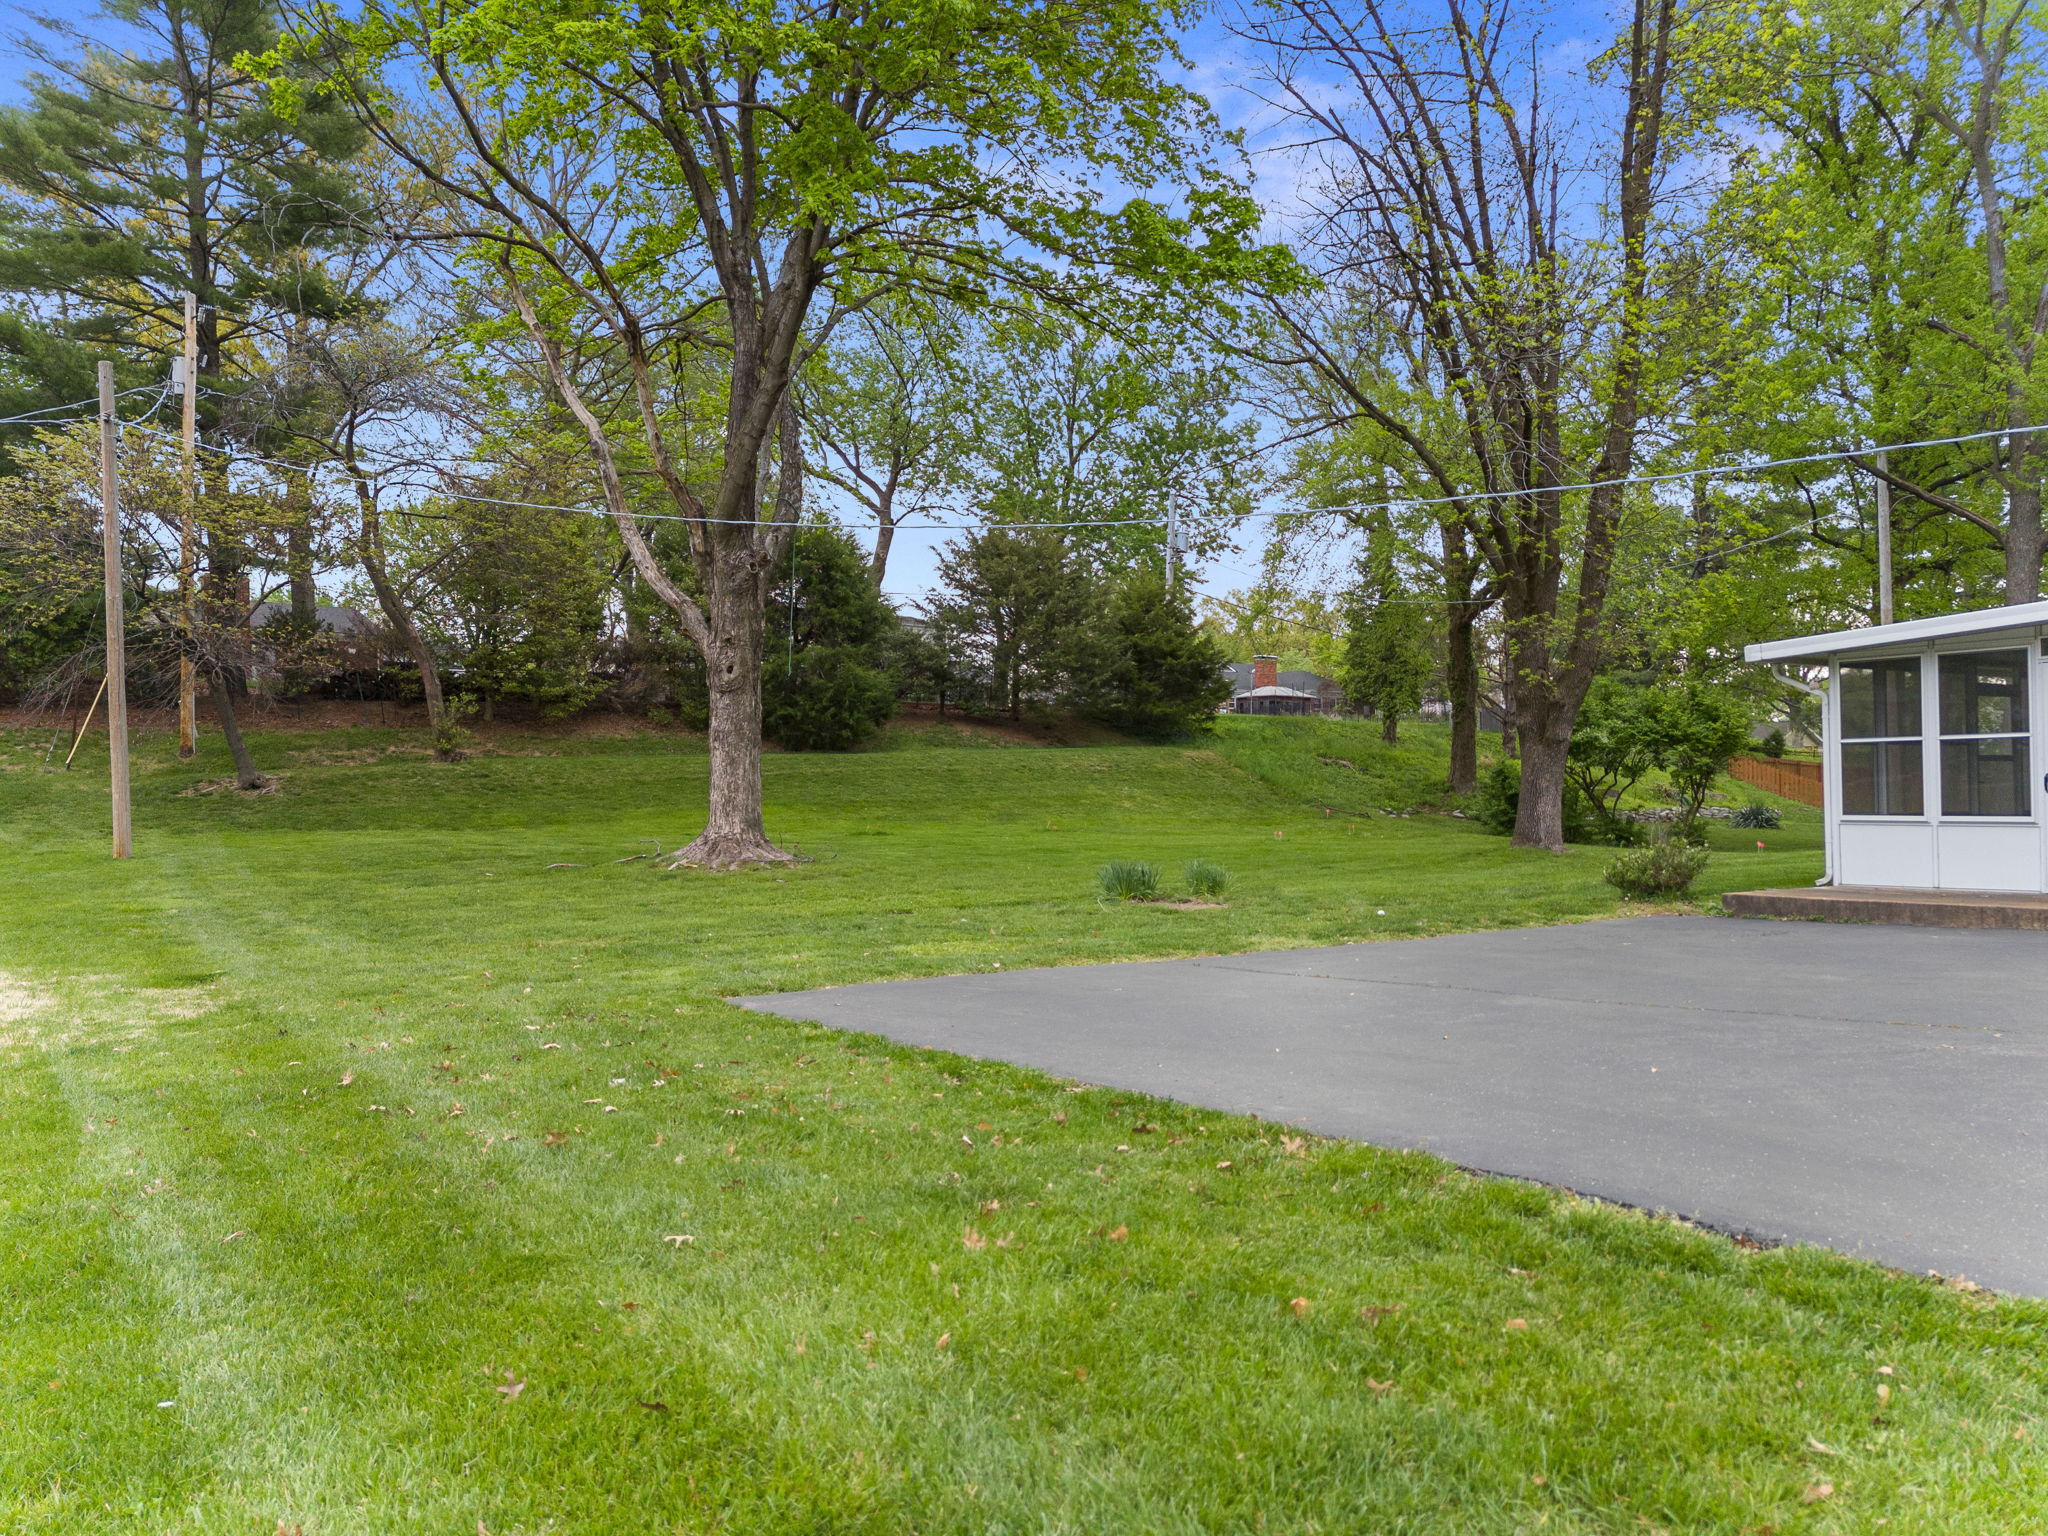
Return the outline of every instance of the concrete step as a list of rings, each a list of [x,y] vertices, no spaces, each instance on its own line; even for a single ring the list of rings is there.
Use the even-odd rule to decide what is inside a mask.
[[[2048,930],[2048,894],[1840,886],[1778,889],[1725,893],[1721,899],[1723,910],[1730,915],[1881,924],[1983,929]]]

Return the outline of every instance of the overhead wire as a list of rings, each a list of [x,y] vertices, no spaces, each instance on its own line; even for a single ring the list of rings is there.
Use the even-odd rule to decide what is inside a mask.
[[[1862,457],[1969,443],[2048,430],[2048,423],[1888,444],[1872,444],[1744,464],[1722,465],[1517,490],[1474,492],[1423,498],[1389,498],[1371,502],[1325,504],[1287,509],[1261,509],[1243,514],[1249,518],[1311,517],[1323,513],[1390,510],[1517,498],[1540,492],[1572,493],[1617,486],[1669,484],[1707,477],[1751,476],[1775,469],[1822,463],[1850,462]],[[418,464],[387,470],[371,465],[361,471],[384,488],[424,492],[457,501],[607,518],[614,515],[608,508],[498,497],[395,476],[419,473]],[[920,522],[904,526],[911,530],[976,532],[1006,526],[1041,529],[1122,528],[1162,525],[1169,519],[1164,515],[1005,524],[985,522]],[[759,526],[761,519],[708,517],[634,510],[628,514],[636,519],[725,526]],[[252,453],[237,453],[237,460],[305,473],[311,466]],[[137,422],[123,422],[122,429],[170,441],[181,441],[172,434]],[[427,517],[446,516],[392,506],[391,515]],[[1716,558],[1748,548],[1750,544],[1676,562],[1685,565],[1698,558]],[[1766,544],[1801,530],[1787,530],[1753,542]]]

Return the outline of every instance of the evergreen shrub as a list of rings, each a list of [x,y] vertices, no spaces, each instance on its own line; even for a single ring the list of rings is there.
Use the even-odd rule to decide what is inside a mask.
[[[1637,849],[1626,849],[1616,854],[1603,872],[1604,880],[1629,899],[1644,900],[1684,894],[1707,865],[1709,854],[1674,837]]]

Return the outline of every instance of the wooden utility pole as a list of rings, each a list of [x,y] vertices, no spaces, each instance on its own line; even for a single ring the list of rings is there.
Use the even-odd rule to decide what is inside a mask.
[[[180,559],[181,618],[188,646],[196,627],[194,583],[196,570],[194,520],[196,492],[197,296],[189,291],[183,294],[182,417]],[[189,652],[181,655],[179,664],[178,757],[189,758],[196,753],[196,692],[194,667]]]
[[[1876,482],[1877,515],[1878,612],[1879,624],[1890,624],[1894,618],[1892,554],[1892,488],[1885,476],[1888,471],[1888,454],[1881,450],[1875,456],[1879,473]]]
[[[125,664],[125,622],[120,543],[121,536],[117,479],[117,450],[113,364],[104,360],[98,364],[99,417],[100,421],[105,605],[106,688],[110,751],[113,853],[117,860],[131,857],[130,783]]]

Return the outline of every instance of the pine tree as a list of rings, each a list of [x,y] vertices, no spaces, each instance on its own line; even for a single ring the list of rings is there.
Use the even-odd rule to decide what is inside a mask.
[[[354,120],[302,73],[289,81],[297,110],[281,113],[275,92],[237,62],[272,48],[281,33],[274,0],[216,0],[192,9],[179,0],[110,0],[92,31],[66,24],[54,29],[75,51],[38,50],[25,104],[0,111],[0,289],[25,301],[0,341],[19,369],[89,376],[91,356],[173,355],[180,344],[184,291],[197,296],[199,374],[218,388],[231,352],[274,334],[279,317],[335,314],[349,303],[329,282],[318,255],[356,240],[365,230],[366,202],[347,164],[365,140]],[[117,50],[97,40],[110,33],[134,44]],[[0,389],[0,411],[12,415],[9,393]]]
[[[885,666],[886,649],[897,616],[875,589],[862,555],[846,537],[830,527],[809,527],[793,538],[790,557],[767,605],[767,652],[763,673],[763,732],[783,747],[796,750],[846,750],[866,740],[894,712],[897,689]]]
[[[1184,589],[1178,583],[1171,585],[1150,569],[1138,569],[1115,587],[1101,622],[1096,652],[1100,659],[1093,676],[1078,680],[1077,700],[1085,712],[1136,735],[1168,738],[1209,727],[1220,704],[1230,696],[1230,685],[1222,670],[1227,659],[1221,648],[1199,627]]]
[[[182,348],[184,293],[196,296],[200,427],[215,448],[224,398],[234,390],[230,364],[279,347],[291,317],[334,317],[349,303],[329,280],[320,257],[367,235],[366,203],[347,167],[366,135],[305,67],[273,83],[260,82],[241,60],[268,51],[281,36],[276,0],[109,0],[89,27],[50,21],[57,45],[31,50],[44,71],[27,79],[27,103],[0,111],[0,295],[14,295],[14,311],[0,321],[0,414],[84,396],[95,359],[111,356],[124,383],[156,383]],[[232,741],[232,695],[246,692],[241,645],[211,646],[200,630],[239,631],[250,616],[235,592],[251,558],[242,534],[209,524],[208,505],[228,491],[227,465],[210,454],[197,524],[205,549],[201,626],[183,635],[182,649],[212,680],[211,692]],[[282,111],[278,91],[291,94],[293,111]]]
[[[992,704],[1017,718],[1028,703],[1044,704],[1067,696],[1074,673],[1093,671],[1093,658],[1084,654],[1099,632],[1093,622],[1095,584],[1060,529],[998,525],[947,546],[939,559],[940,590],[930,610],[935,625],[957,652],[956,660],[963,670],[983,681]]]

